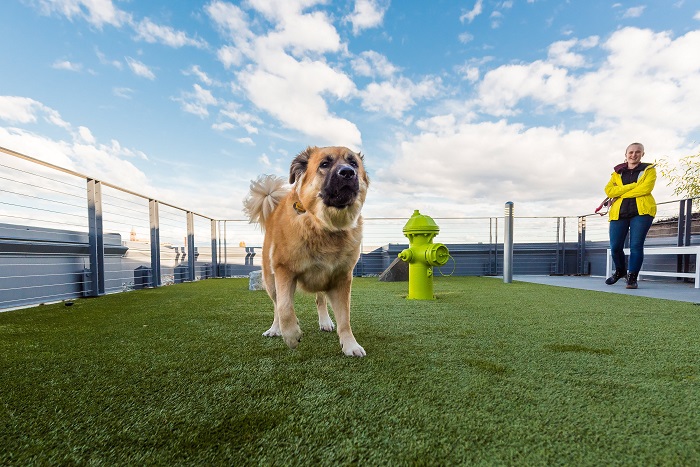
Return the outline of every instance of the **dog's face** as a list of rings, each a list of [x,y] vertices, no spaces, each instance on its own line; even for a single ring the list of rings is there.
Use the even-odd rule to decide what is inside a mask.
[[[291,164],[289,182],[295,184],[295,189],[304,208],[317,217],[331,230],[341,230],[356,226],[366,196],[369,180],[364,168],[364,160],[362,155],[344,147],[309,147],[295,158]]]

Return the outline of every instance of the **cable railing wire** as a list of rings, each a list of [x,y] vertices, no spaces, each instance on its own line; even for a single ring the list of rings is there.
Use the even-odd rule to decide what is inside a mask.
[[[66,177],[83,178],[82,186],[49,176],[1,164],[9,173],[2,173],[0,179],[16,184],[5,184],[1,191],[8,200],[0,201],[6,212],[0,212],[0,241],[7,241],[15,248],[11,252],[0,244],[0,309],[46,301],[124,291],[210,277],[242,277],[259,267],[263,234],[259,227],[243,219],[219,220],[103,182],[0,148],[0,152],[23,159],[23,163],[37,165],[42,170],[56,170]],[[516,273],[536,274],[595,273],[595,258],[603,255],[607,242],[607,218],[591,214],[580,216],[538,217],[515,217]],[[504,222],[502,217],[434,217],[441,230],[435,240],[449,245],[455,259],[455,274],[494,275],[502,272]],[[365,218],[362,254],[356,268],[356,275],[378,275],[396,258],[396,250],[409,242],[402,232],[407,217]],[[102,257],[94,257],[94,221],[88,211],[90,186],[95,183],[102,187],[99,209]],[[659,222],[667,222],[671,228],[680,222],[678,215],[679,201],[659,203]],[[38,177],[58,186],[42,186],[34,181]],[[153,216],[157,211],[157,230],[154,237]],[[41,193],[25,193],[24,188],[39,189]],[[52,249],[37,249],[35,244],[50,245]],[[98,271],[103,283],[96,282],[94,271]],[[78,208],[77,213],[61,208],[52,206]],[[72,199],[83,199],[79,206]]]

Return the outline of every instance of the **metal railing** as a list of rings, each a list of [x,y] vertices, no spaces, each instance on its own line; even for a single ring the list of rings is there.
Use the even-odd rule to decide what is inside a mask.
[[[145,287],[152,287],[216,276],[217,272],[217,221],[212,218],[37,159],[0,147],[0,191],[0,308],[17,307],[84,296],[93,296]]]
[[[260,267],[259,254],[263,236],[259,228],[243,219],[220,220],[140,194],[104,181],[0,147],[0,310],[31,305],[209,278],[243,276]],[[515,217],[513,223],[513,273],[518,274],[603,274],[608,237],[608,218],[590,214],[582,216],[550,217]],[[505,225],[503,217],[436,218],[441,231],[435,240],[448,246],[453,260],[440,269],[444,274],[467,275],[503,275]],[[386,270],[408,243],[402,232],[410,213],[404,218],[365,218],[362,254],[355,269],[356,276],[375,276]],[[661,203],[648,243],[663,245],[689,245],[700,232],[693,223],[693,199]],[[680,257],[677,268],[686,270],[694,265]]]

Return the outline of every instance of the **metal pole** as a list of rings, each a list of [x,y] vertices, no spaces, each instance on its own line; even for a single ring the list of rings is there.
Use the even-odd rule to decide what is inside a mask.
[[[495,230],[494,251],[494,274],[497,275],[498,273],[498,218],[494,218],[495,224]]]
[[[217,224],[216,220],[210,219],[211,242],[211,246],[212,250],[211,255],[212,262],[211,269],[211,277],[215,278],[218,277],[218,269],[217,260],[218,262],[217,253]]]
[[[511,283],[513,278],[513,221],[514,203],[510,201],[505,203],[505,212],[504,243],[504,274],[503,272],[504,283]]]
[[[559,275],[560,271],[560,246],[561,224],[561,218],[557,217],[556,237],[555,252],[555,269],[554,273]]]
[[[578,229],[578,274],[583,275],[587,273],[585,269],[585,261],[586,251],[585,247],[586,227],[586,216],[579,216]]]
[[[160,247],[159,210],[158,208],[159,204],[157,200],[151,199],[149,203],[150,231],[151,253],[151,287],[157,287],[161,286],[161,264]]]
[[[191,211],[186,213],[187,223],[187,247],[188,267],[188,271],[189,281],[195,281],[195,260],[196,262],[195,254],[194,231],[194,215]]]
[[[677,246],[684,246],[685,238],[684,234],[685,216],[685,206],[686,200],[681,200],[679,204],[679,212],[677,230]],[[683,255],[677,255],[677,272],[683,272]]]
[[[566,244],[566,218],[562,216],[562,226],[563,224],[562,233],[562,267],[561,271],[562,275],[567,273],[566,262],[566,255],[567,251]]]
[[[223,238],[223,242],[224,264],[224,268],[223,277],[229,277],[228,274],[228,265],[227,260],[228,262],[227,253],[227,221],[224,221],[224,225],[223,229],[224,231]]]
[[[692,213],[693,199],[687,199],[686,202],[685,223],[684,228],[684,246],[690,246],[692,237],[691,235],[692,229]],[[690,255],[684,255],[684,261],[683,272],[689,272]]]
[[[101,183],[93,179],[87,179],[87,186],[88,208],[89,240],[90,268],[90,296],[97,296],[105,294],[105,269],[104,246],[102,201],[101,190]]]

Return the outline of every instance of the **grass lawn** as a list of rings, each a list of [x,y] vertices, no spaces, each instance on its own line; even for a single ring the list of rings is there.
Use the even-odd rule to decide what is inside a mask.
[[[367,278],[354,280],[352,322],[355,336],[368,353],[366,359],[343,357],[336,334],[319,332],[312,295],[297,295],[297,312],[305,335],[297,351],[288,350],[281,339],[261,337],[272,321],[271,303],[265,293],[247,291],[247,279],[218,279],[80,300],[70,307],[58,304],[0,314],[0,465],[62,464],[119,465],[291,465],[444,465],[467,464],[536,465],[700,465],[700,307],[685,303],[561,288],[518,282],[507,284],[494,278],[451,277],[435,279],[436,301],[407,301],[407,283],[383,283]]]

